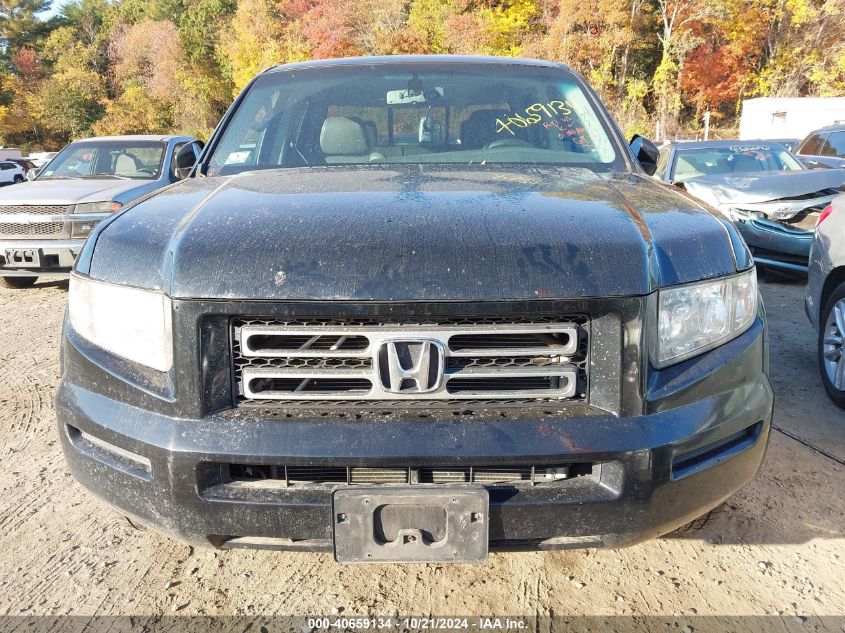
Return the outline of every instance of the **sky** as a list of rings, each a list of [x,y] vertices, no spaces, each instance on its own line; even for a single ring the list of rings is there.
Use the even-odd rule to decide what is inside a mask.
[[[50,9],[37,15],[43,22],[58,14],[62,5],[64,4],[64,0],[54,0],[51,4]]]

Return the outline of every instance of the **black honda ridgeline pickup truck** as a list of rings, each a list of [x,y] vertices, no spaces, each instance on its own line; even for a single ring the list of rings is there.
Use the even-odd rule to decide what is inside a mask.
[[[98,225],[84,246],[71,279],[56,412],[64,451],[74,477],[125,515],[195,545],[332,551],[337,561],[484,561],[489,549],[547,549],[624,546],[696,524],[755,475],[765,452],[774,402],[767,374],[767,329],[751,256],[731,223],[681,192],[650,179],[657,153],[645,138],[628,143],[584,80],[561,64],[510,59],[420,56],[330,60],[273,67],[254,78],[222,119],[190,177],[138,202]]]

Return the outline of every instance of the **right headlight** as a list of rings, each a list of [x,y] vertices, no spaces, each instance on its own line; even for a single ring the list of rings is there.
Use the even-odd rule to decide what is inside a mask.
[[[737,336],[749,328],[756,318],[758,300],[756,272],[754,268],[734,276],[659,290],[656,330],[652,352],[652,364],[658,367],[665,367],[712,349]]]
[[[68,316],[73,329],[82,337],[111,353],[162,372],[168,371],[173,365],[171,300],[162,292],[106,283],[71,274],[68,302]]]

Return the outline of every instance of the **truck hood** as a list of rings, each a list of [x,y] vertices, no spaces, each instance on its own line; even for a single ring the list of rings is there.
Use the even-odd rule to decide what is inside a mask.
[[[689,193],[702,200],[715,205],[727,205],[765,202],[819,193],[817,197],[824,197],[826,189],[836,189],[845,186],[845,169],[814,169],[795,171],[780,171],[702,176],[684,181],[684,186]]]
[[[77,269],[109,282],[166,290],[172,297],[286,300],[480,300],[640,295],[660,287],[737,272],[736,246],[742,267],[751,265],[744,247],[732,228],[686,196],[643,176],[629,174],[601,177],[583,169],[483,166],[397,165],[266,170],[227,177],[190,179],[151,197],[112,218],[87,244]]]
[[[35,180],[0,189],[0,205],[15,204],[62,205],[118,200],[123,201],[124,195],[136,189],[142,189],[155,181],[144,180],[89,179],[59,179],[55,180]]]

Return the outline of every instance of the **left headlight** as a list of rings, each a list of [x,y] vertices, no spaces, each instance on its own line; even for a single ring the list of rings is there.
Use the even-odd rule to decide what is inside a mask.
[[[98,346],[114,354],[162,372],[168,371],[173,365],[171,300],[162,292],[146,290],[96,281],[73,274],[70,280],[68,303],[68,314],[71,325],[78,334]]]
[[[658,292],[658,311],[652,358],[652,363],[657,367],[665,367],[717,347],[747,330],[755,320],[758,306],[756,270],[753,268],[738,275],[726,278],[664,289]]]
[[[78,214],[111,213],[120,210],[123,206],[120,202],[106,201],[104,202],[84,203],[76,205],[73,212]],[[77,220],[72,223],[72,237],[87,237],[102,218],[97,219]]]

